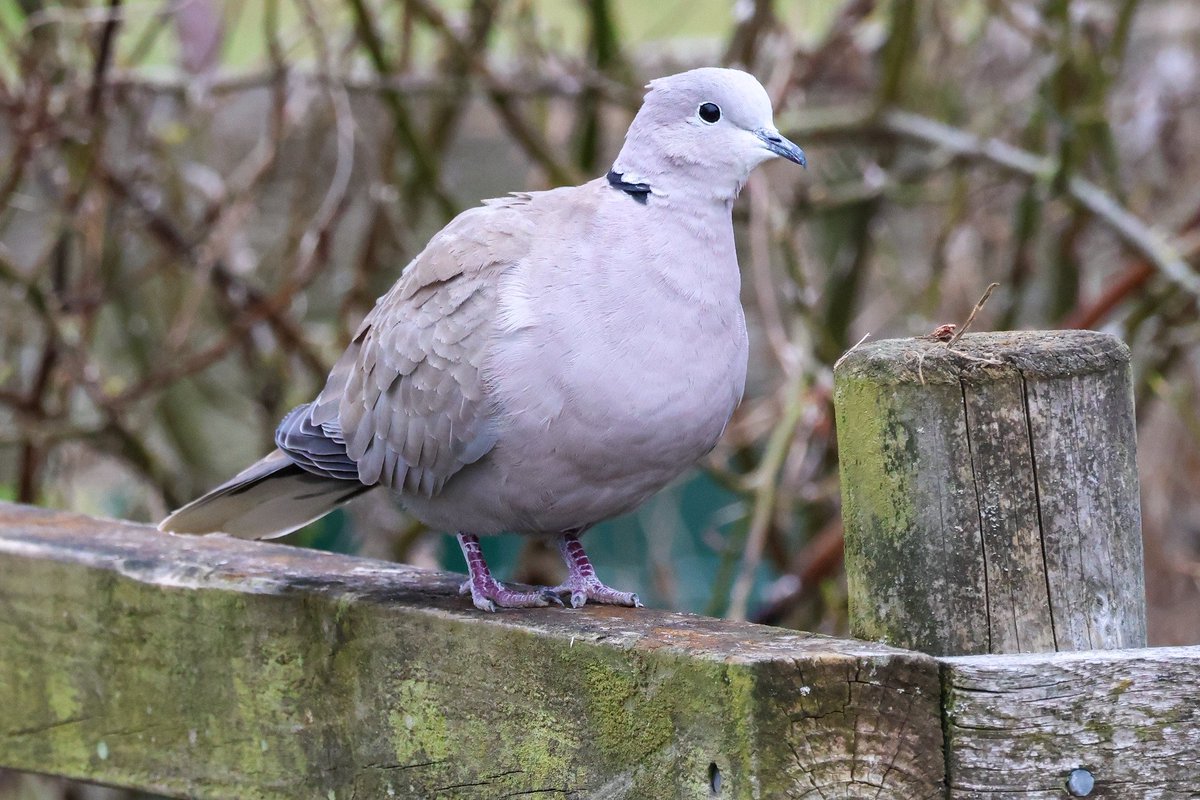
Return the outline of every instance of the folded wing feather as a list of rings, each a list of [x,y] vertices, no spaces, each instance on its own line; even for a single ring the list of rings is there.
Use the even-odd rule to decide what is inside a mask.
[[[383,484],[401,492],[433,495],[461,468],[483,457],[496,444],[495,411],[487,395],[483,370],[496,313],[498,275],[518,262],[528,250],[529,214],[513,211],[527,201],[519,199],[466,211],[438,234],[366,317],[309,412],[311,423],[328,431],[337,430],[344,441],[348,458],[357,464],[358,480],[367,485]]]
[[[279,449],[220,486],[170,515],[159,528],[180,533],[224,532],[249,538],[268,538],[292,531],[378,484],[409,493],[434,494],[459,470],[485,456],[496,443],[495,409],[488,397],[483,369],[496,314],[498,276],[526,256],[537,221],[529,196],[519,195],[464,212],[436,235],[364,320],[315,401],[296,408],[281,423],[275,435]]]

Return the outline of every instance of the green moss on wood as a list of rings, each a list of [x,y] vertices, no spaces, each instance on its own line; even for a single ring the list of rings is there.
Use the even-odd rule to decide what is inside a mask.
[[[929,339],[884,340],[851,351],[835,368],[835,397],[842,482],[851,631],[858,636],[940,655],[972,653],[1140,646],[1145,640],[1138,502],[1127,347],[1113,337],[1092,332],[1003,332],[967,335],[951,349]]]
[[[916,489],[911,472],[918,462],[913,452],[914,440],[904,421],[896,416],[891,399],[893,389],[862,377],[841,375],[838,379],[836,393],[839,457],[842,467],[843,518],[846,525],[846,552],[850,614],[855,635],[886,642],[892,640],[885,620],[888,616],[888,604],[896,601],[896,591],[914,577],[905,571],[910,567],[909,539],[914,529]]]
[[[466,796],[490,797],[523,792],[622,798],[709,798],[710,764],[719,765],[725,798],[777,797],[816,784],[874,796],[881,780],[854,775],[894,741],[877,697],[856,697],[848,683],[878,666],[897,688],[937,676],[931,659],[896,662],[885,648],[645,610],[548,610],[483,615],[457,595],[455,578],[277,546],[164,536],[147,529],[0,506],[0,603],[8,610],[0,625],[0,765],[56,773],[182,797],[267,799],[442,796],[453,786],[475,785]],[[897,770],[882,784],[897,797],[937,797],[941,783],[941,759]],[[916,738],[938,751],[937,700],[930,693]]]

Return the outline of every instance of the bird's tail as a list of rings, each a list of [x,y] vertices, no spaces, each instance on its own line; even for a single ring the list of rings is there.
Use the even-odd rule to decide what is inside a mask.
[[[199,534],[220,532],[247,539],[273,538],[287,534],[327,514],[343,503],[373,488],[353,481],[324,477],[304,471],[279,450],[275,450],[225,483],[172,513],[158,525],[159,530],[177,533]]]

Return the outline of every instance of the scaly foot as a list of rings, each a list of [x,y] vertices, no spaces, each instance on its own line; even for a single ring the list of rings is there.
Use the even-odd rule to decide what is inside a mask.
[[[589,602],[635,607],[643,607],[637,594],[613,589],[599,580],[591,563],[579,540],[578,535],[574,533],[566,533],[559,535],[558,546],[561,554],[568,567],[569,575],[567,581],[549,590],[561,594],[569,593],[571,606],[578,609]]]
[[[517,608],[542,607],[552,604],[563,605],[561,600],[552,590],[542,589],[530,592],[522,592],[509,589],[493,578],[480,549],[478,537],[473,534],[459,533],[457,537],[468,566],[469,577],[460,587],[460,594],[470,594],[474,605],[480,610],[493,612],[498,608]]]

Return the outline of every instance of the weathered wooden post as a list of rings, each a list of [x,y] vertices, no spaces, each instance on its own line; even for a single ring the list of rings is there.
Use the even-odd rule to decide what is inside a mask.
[[[842,482],[851,629],[855,636],[942,655],[1120,648],[1145,646],[1145,600],[1133,408],[1128,349],[1117,338],[1092,331],[971,333],[950,347],[931,339],[885,340],[859,347],[843,358],[834,372]]]

